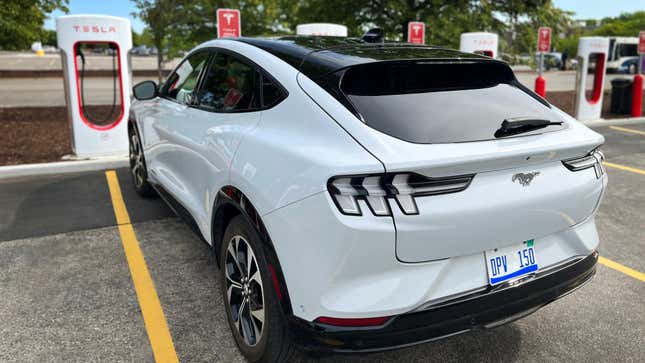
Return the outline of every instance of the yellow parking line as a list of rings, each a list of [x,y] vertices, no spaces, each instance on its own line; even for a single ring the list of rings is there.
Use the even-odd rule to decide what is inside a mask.
[[[113,169],[105,172],[114,210],[124,250],[139,303],[148,336],[156,362],[179,362],[162,308],[152,279],[150,275],[128,214],[121,192],[117,176]]]
[[[645,282],[645,274],[630,268],[601,256],[599,256],[598,262],[603,265],[618,271],[638,280]]]
[[[609,126],[609,128],[619,131],[637,134],[640,135],[644,135],[645,137],[645,131],[644,131],[633,129],[617,126]]]
[[[606,161],[602,163],[607,167],[614,168],[626,171],[632,172],[638,174],[645,175],[645,170],[640,169],[623,165],[607,162]]]

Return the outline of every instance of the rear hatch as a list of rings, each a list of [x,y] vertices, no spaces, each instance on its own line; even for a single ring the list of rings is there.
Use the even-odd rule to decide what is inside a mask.
[[[443,60],[408,60],[365,63],[345,68],[326,78],[339,80],[337,91],[330,91],[331,81],[318,81],[364,124],[362,128],[345,123],[347,130],[384,164],[387,174],[380,182],[390,193],[390,209],[396,228],[396,255],[403,262],[422,262],[475,253],[516,244],[562,231],[585,220],[594,213],[603,189],[602,169],[599,154],[590,155],[604,140],[601,136],[583,126],[520,85],[506,64],[490,60],[447,61]]]

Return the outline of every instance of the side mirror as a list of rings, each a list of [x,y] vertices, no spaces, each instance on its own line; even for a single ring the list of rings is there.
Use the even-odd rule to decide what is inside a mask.
[[[153,81],[144,81],[137,84],[133,87],[133,91],[134,97],[138,100],[148,100],[153,99],[158,96],[158,91],[157,84]]]

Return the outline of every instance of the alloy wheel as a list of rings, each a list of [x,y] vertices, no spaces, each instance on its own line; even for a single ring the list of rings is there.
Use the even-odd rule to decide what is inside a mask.
[[[143,156],[138,137],[135,132],[132,132],[130,137],[131,137],[129,152],[131,172],[133,176],[134,181],[137,187],[141,187],[145,180],[144,174],[145,170],[143,159]]]
[[[229,242],[226,254],[226,264],[225,268],[226,280],[227,302],[231,316],[237,331],[248,346],[254,346],[260,341],[265,323],[265,305],[262,281],[257,260],[249,243],[243,236],[235,235]]]

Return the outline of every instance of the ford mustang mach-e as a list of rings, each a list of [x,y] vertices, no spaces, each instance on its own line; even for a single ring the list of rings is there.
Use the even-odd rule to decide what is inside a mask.
[[[158,192],[212,246],[220,268],[225,313],[239,349],[250,361],[287,361],[296,347],[311,351],[366,352],[406,346],[481,328],[490,328],[521,318],[583,285],[594,275],[599,241],[594,219],[607,180],[599,148],[605,139],[521,85],[507,64],[487,57],[429,46],[375,42],[349,38],[287,37],[273,40],[245,38],[208,41],[190,52],[161,86],[149,81],[135,85],[129,124],[131,170],[135,188],[144,197]]]

